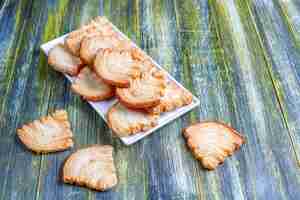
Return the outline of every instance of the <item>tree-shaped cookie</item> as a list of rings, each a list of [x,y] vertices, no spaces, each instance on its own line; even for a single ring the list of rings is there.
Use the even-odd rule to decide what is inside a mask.
[[[160,100],[160,102],[157,106],[150,108],[147,109],[148,112],[153,113],[159,114],[163,112],[166,112],[174,110],[177,108],[187,105],[191,103],[193,98],[192,94],[183,88],[182,88],[172,81],[169,81],[166,86],[165,90],[164,95]]]
[[[68,74],[72,76],[76,75],[79,73],[80,69],[83,65],[83,63],[80,58],[73,55],[65,48],[63,44],[58,44],[49,51],[48,58],[48,64],[50,65],[57,71]]]
[[[129,87],[131,79],[140,77],[144,73],[151,70],[153,66],[147,62],[139,59],[138,55],[137,57],[138,51],[134,49],[127,50],[129,49],[122,50],[116,49],[105,49],[99,51],[94,62],[94,69],[95,73],[99,76],[108,84],[118,87]]]
[[[129,108],[136,109],[143,109],[153,107],[159,104],[163,95],[164,95],[166,84],[166,80],[164,75],[161,71],[157,71],[143,74],[141,78],[131,79],[129,88],[116,88],[116,94],[122,104]]]
[[[22,128],[17,130],[17,134],[20,139],[25,146],[29,149],[37,153],[46,153],[60,151],[65,150],[73,146],[73,136],[68,119],[67,112],[63,110],[59,110],[48,116],[43,117],[38,120],[36,120],[31,123],[23,125]]]
[[[142,131],[146,131],[154,127],[157,123],[158,115],[135,110],[132,110],[127,108],[119,103],[113,105],[108,112],[107,116],[107,120],[110,127],[118,137],[123,137],[131,135]]]
[[[240,135],[237,131],[225,124],[218,122],[199,122],[201,123],[194,124],[184,129],[183,134],[187,141],[187,144],[196,158],[200,161],[204,168],[206,168],[210,170],[214,170],[219,165],[224,162],[226,158],[234,153],[245,141],[244,137]]]
[[[73,91],[80,95],[85,99],[91,101],[99,101],[104,100],[110,98],[114,95],[115,89],[111,86],[103,82],[103,80],[98,77],[90,68],[86,66],[80,72],[73,82],[71,87]]]
[[[91,20],[88,24],[84,25],[78,29],[69,33],[65,40],[65,44],[66,46],[73,55],[79,56],[80,54],[80,49],[81,43],[84,38],[91,37],[99,35],[104,36],[109,36],[116,35],[116,33],[113,28],[111,23],[104,17],[98,17],[93,20]]]
[[[89,147],[78,150],[70,155],[67,159],[63,167],[63,181],[66,183],[75,184],[81,186],[85,186],[91,189],[102,191],[108,190],[116,185],[118,181],[114,164],[113,155],[113,147],[109,145],[94,145]]]

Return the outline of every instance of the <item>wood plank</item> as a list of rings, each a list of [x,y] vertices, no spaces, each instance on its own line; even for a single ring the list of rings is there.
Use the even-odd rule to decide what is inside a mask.
[[[7,1],[9,0],[4,2],[3,0],[0,10],[0,26],[6,28],[0,30],[0,36],[1,40],[0,43],[1,47],[0,52],[0,66],[3,66],[5,61],[5,54],[9,45],[11,45],[11,41],[14,41],[14,39],[10,39],[14,36],[15,36],[14,31],[16,31],[16,28],[22,27],[21,25],[19,26],[14,24],[18,24],[15,22],[21,23],[25,22],[23,21],[18,20],[18,16],[20,16],[20,13],[16,13],[17,11],[21,11],[21,9],[18,9],[18,4],[17,4],[12,1]],[[2,78],[1,75],[4,75],[4,71],[0,71],[0,81],[1,80],[3,80],[3,76]],[[1,67],[0,70],[4,70],[4,67]],[[1,87],[0,88],[5,88],[3,87],[5,86]],[[1,85],[2,81],[0,83]]]
[[[97,135],[103,126],[103,122],[85,101],[81,100],[79,96],[70,91],[69,83],[61,74],[54,71],[47,65],[45,56],[42,54],[41,61],[38,66],[41,70],[40,75],[45,76],[44,82],[47,87],[43,89],[49,94],[49,99],[47,99],[48,111],[51,112],[57,109],[65,108],[68,112],[71,125],[75,140],[75,145],[73,149],[65,152],[54,154],[50,154],[42,157],[39,178],[39,184],[37,190],[37,199],[90,199],[92,192],[82,187],[76,187],[62,183],[61,178],[61,168],[66,157],[72,152],[79,148],[85,147],[89,144],[93,144],[97,143]],[[46,15],[47,19],[46,23],[43,29],[43,37],[41,43],[46,42],[74,29],[81,24],[87,22],[89,16],[82,16],[83,14],[92,12],[92,10],[86,10],[85,1],[76,1],[76,2],[65,0],[66,1],[53,2],[48,2]]]
[[[37,176],[39,168],[38,159],[32,156],[30,152],[26,151],[16,138],[16,128],[20,126],[24,121],[32,119],[37,113],[37,107],[34,103],[36,100],[36,96],[28,90],[32,82],[29,78],[33,73],[30,67],[31,63],[36,61],[32,56],[36,49],[37,39],[35,36],[40,28],[38,25],[34,26],[31,13],[32,9],[32,2],[29,1],[18,4],[14,1],[7,1],[7,7],[10,13],[17,14],[9,20],[12,24],[7,26],[9,31],[1,31],[6,41],[7,46],[4,48],[1,67],[2,74],[1,79],[2,86],[1,87],[2,92],[1,105],[1,132],[0,134],[1,140],[0,150],[1,162],[0,168],[1,172],[1,199],[10,199],[31,198],[35,191],[35,187],[37,183]],[[40,21],[39,17],[36,21]]]
[[[144,160],[140,158],[141,151],[140,150],[140,144],[136,144],[129,147],[122,144],[118,138],[113,138],[112,143],[115,149],[115,162],[118,174],[119,181],[118,186],[109,192],[103,193],[98,193],[95,195],[96,199],[144,199],[146,196],[145,183],[147,183],[146,171],[145,167]],[[138,43],[139,34],[139,30],[138,1],[130,0],[121,1],[115,0],[110,1],[103,1],[103,14],[109,18],[116,26],[130,38],[134,41]],[[107,130],[106,134],[112,135],[111,130]]]
[[[292,36],[299,49],[300,47],[300,5],[299,1],[293,0],[285,1],[287,0],[277,0],[273,2],[275,3],[274,4],[278,6],[280,10],[279,10],[281,14],[281,17],[284,21],[289,31],[288,31]]]
[[[224,166],[213,172],[203,172],[196,163],[192,165],[194,174],[200,175],[201,180],[197,181],[198,193],[202,194],[204,199],[240,199],[295,198],[300,195],[296,190],[299,180],[295,158],[281,112],[268,71],[260,45],[257,41],[257,36],[248,10],[243,7],[243,1],[210,0],[208,5],[205,1],[197,2],[201,5],[197,13],[201,16],[192,13],[190,7],[195,7],[195,4],[187,5],[192,1],[177,2],[178,20],[178,28],[181,32],[182,38],[184,61],[186,67],[190,72],[194,89],[199,97],[201,102],[199,113],[199,120],[218,119],[231,124],[247,136],[247,143],[240,152],[225,162]],[[290,173],[286,174],[285,168],[293,169]],[[204,8],[209,6],[209,16]],[[185,4],[187,9],[183,8]]]
[[[23,31],[24,31],[26,20],[20,20],[22,16],[28,16],[30,13],[30,2],[26,5],[22,4],[18,4],[13,1],[6,1],[5,5],[6,6],[2,8],[0,18],[0,27],[6,27],[5,29],[1,29],[0,34],[1,41],[0,42],[1,47],[0,52],[0,82],[0,95],[4,97],[11,86],[11,80],[13,75],[14,69],[13,67],[5,67],[13,64],[16,61],[13,53],[20,43],[20,39],[22,38],[22,34],[18,34]],[[1,109],[3,109],[4,102],[5,98],[0,98]],[[27,6],[25,11],[24,7]]]
[[[280,103],[284,118],[290,133],[292,144],[296,154],[298,162],[300,158],[300,100],[300,68],[298,67],[300,64],[300,49],[293,37],[293,33],[285,23],[279,11],[274,3],[270,1],[254,1],[248,5],[252,11],[254,20],[256,21],[258,31],[262,42],[266,49],[266,59],[268,62],[268,68]]]
[[[209,76],[205,70],[207,66],[207,57],[208,55],[203,52],[209,52],[213,45],[209,43],[211,34],[209,24],[209,10],[208,1],[196,1],[191,0],[187,1],[174,1],[175,5],[176,23],[176,30],[178,37],[180,63],[182,69],[184,80],[188,83],[187,86],[192,92],[200,98],[200,105],[194,114],[190,116],[190,121],[185,122],[184,126],[187,126],[188,124],[199,120],[199,116],[209,114],[212,118],[216,116],[216,110],[214,103],[215,99],[210,97],[208,93],[203,93],[213,86],[216,88],[216,83],[213,85],[208,84],[210,80],[215,79],[215,76]],[[220,188],[217,188],[218,184],[218,180],[212,173],[208,173],[208,176],[212,176],[213,181],[207,184],[205,174],[207,171],[202,170],[199,163],[194,159],[189,150],[184,144],[182,147],[182,153],[184,157],[185,169],[191,174],[187,177],[190,179],[192,191],[191,194],[199,199],[221,199],[222,192]],[[207,68],[213,70],[212,65]],[[209,187],[209,190],[208,190],[204,187]],[[195,81],[199,79],[199,83]]]
[[[0,3],[0,10],[4,9],[5,3],[9,1],[1,0]]]
[[[181,135],[181,131],[185,121],[188,119],[188,114],[182,118],[176,120],[142,141],[141,151],[143,152],[142,157],[145,161],[148,178],[148,183],[145,183],[148,193],[148,197],[152,199],[197,199],[197,194],[194,186],[193,175],[188,166],[191,163],[187,162],[185,145],[184,141]],[[172,74],[175,78],[186,86],[189,86],[185,74],[182,64],[181,53],[178,35],[176,31],[176,17],[174,3],[173,1],[145,1],[141,3],[141,46],[156,60]],[[191,12],[196,8],[194,7]]]

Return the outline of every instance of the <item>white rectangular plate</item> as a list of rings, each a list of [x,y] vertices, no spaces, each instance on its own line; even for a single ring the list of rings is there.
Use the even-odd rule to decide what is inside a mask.
[[[177,109],[173,111],[164,113],[160,115],[158,122],[158,125],[147,131],[138,133],[131,136],[123,137],[120,138],[124,144],[129,145],[130,145],[145,137],[165,125],[194,108],[199,105],[199,101],[194,95],[192,103],[186,106]],[[106,115],[108,110],[117,100],[118,99],[114,98],[113,99],[105,101],[95,102],[88,101],[88,102],[100,115],[104,120],[106,123]],[[59,43],[63,43],[65,37],[69,34],[67,34],[48,42],[41,45],[41,48],[46,55],[48,55],[49,50]],[[169,80],[172,80],[178,85],[182,88],[184,88],[181,84],[174,79],[170,74],[166,72],[167,75]],[[158,68],[164,71],[166,71],[150,57],[148,57]],[[125,35],[114,26],[114,29],[123,37],[127,39],[129,39]],[[73,80],[71,76],[65,75],[72,83]],[[137,47],[135,43],[134,45]]]

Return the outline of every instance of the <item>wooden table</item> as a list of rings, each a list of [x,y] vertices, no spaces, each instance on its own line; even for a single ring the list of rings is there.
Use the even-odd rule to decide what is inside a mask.
[[[153,0],[0,0],[0,199],[137,199],[221,199],[300,199],[300,175],[299,171],[300,145],[300,0]],[[70,85],[66,79],[47,65],[46,58],[39,48],[41,44],[70,31],[98,15],[105,15],[119,28],[167,69],[174,77],[198,96],[201,101],[199,108],[163,128],[134,145],[128,147],[112,136],[110,131],[104,122],[88,104],[70,91]],[[118,187],[103,193],[64,184],[59,180],[60,168],[65,158],[75,149],[96,143],[113,145],[115,149],[115,158],[119,181]],[[224,164],[214,171],[205,171],[187,149],[181,133],[182,128],[197,120],[220,120],[230,124],[246,136],[247,142],[238,153],[226,160]],[[27,122],[49,113],[58,108],[62,108],[68,111],[77,144],[72,150],[50,155],[35,155],[24,148],[16,137],[16,128]]]

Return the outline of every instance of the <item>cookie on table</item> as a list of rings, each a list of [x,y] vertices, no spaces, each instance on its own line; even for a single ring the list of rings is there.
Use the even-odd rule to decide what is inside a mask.
[[[115,93],[115,88],[103,82],[103,80],[98,77],[88,66],[87,66],[83,68],[75,79],[71,86],[71,89],[76,93],[82,96],[82,98],[91,101],[101,101],[113,97]]]
[[[73,184],[81,186],[85,186],[88,188],[103,191],[107,190],[115,186],[118,182],[114,163],[113,154],[113,147],[109,145],[94,145],[89,147],[78,150],[70,155],[65,162],[63,168],[62,178],[65,183]]]
[[[75,56],[68,52],[68,51],[63,44],[58,44],[49,51],[48,58],[48,64],[50,65],[57,71],[68,74],[72,76],[77,75],[83,65],[83,63],[80,58]]]
[[[154,66],[148,62],[144,61],[145,60],[136,59],[136,52],[134,49],[130,50],[106,49],[105,49],[98,52],[94,62],[94,70],[98,76],[99,76],[108,84],[118,87],[129,87],[131,79],[140,77],[145,72],[150,71]]]
[[[37,153],[47,153],[61,151],[65,150],[73,146],[73,134],[70,128],[70,124],[68,120],[67,112],[63,110],[57,110],[52,114],[48,116],[40,118],[39,120],[36,120],[31,123],[23,125],[20,129],[17,130],[17,134],[22,143],[29,149]]]
[[[196,158],[200,161],[204,168],[211,170],[216,169],[218,165],[222,164],[226,158],[231,155],[237,150],[238,150],[245,141],[244,137],[240,135],[237,131],[225,124],[218,122],[201,122],[192,125],[184,129],[183,134],[187,141],[187,144]]]
[[[73,55],[80,56],[80,48],[82,40],[87,37],[91,37],[99,35],[104,36],[109,36],[116,35],[116,33],[113,28],[112,24],[110,23],[106,17],[100,17],[100,16],[92,20],[87,24],[72,32],[67,36],[65,40],[65,44],[69,50]]]
[[[80,56],[82,60],[84,60],[85,63],[90,65],[94,63],[93,62],[96,56],[96,53],[101,49],[113,48],[117,47],[120,43],[120,41],[118,38],[111,36],[106,36],[98,35],[100,36],[88,37],[84,38],[82,41],[80,49]]]
[[[130,87],[128,88],[117,88],[116,90],[116,94],[120,102],[127,107],[133,109],[143,109],[153,107],[159,104],[164,93],[166,85],[166,80],[164,74],[160,71],[156,71],[152,73],[147,73],[142,76],[141,78],[133,79],[130,82]]]
[[[109,126],[118,137],[124,137],[129,136],[142,131],[146,131],[157,125],[157,121],[159,116],[154,114],[150,114],[145,112],[134,110],[129,109],[119,103],[116,103],[116,104],[112,106],[108,112],[107,117],[108,124]]]
[[[193,97],[191,93],[177,85],[174,81],[171,81],[167,83],[165,90],[164,95],[161,99],[159,104],[157,106],[150,108],[146,109],[148,112],[153,113],[159,114],[163,112],[168,112],[176,109],[177,108],[182,107],[188,105],[192,103]]]

